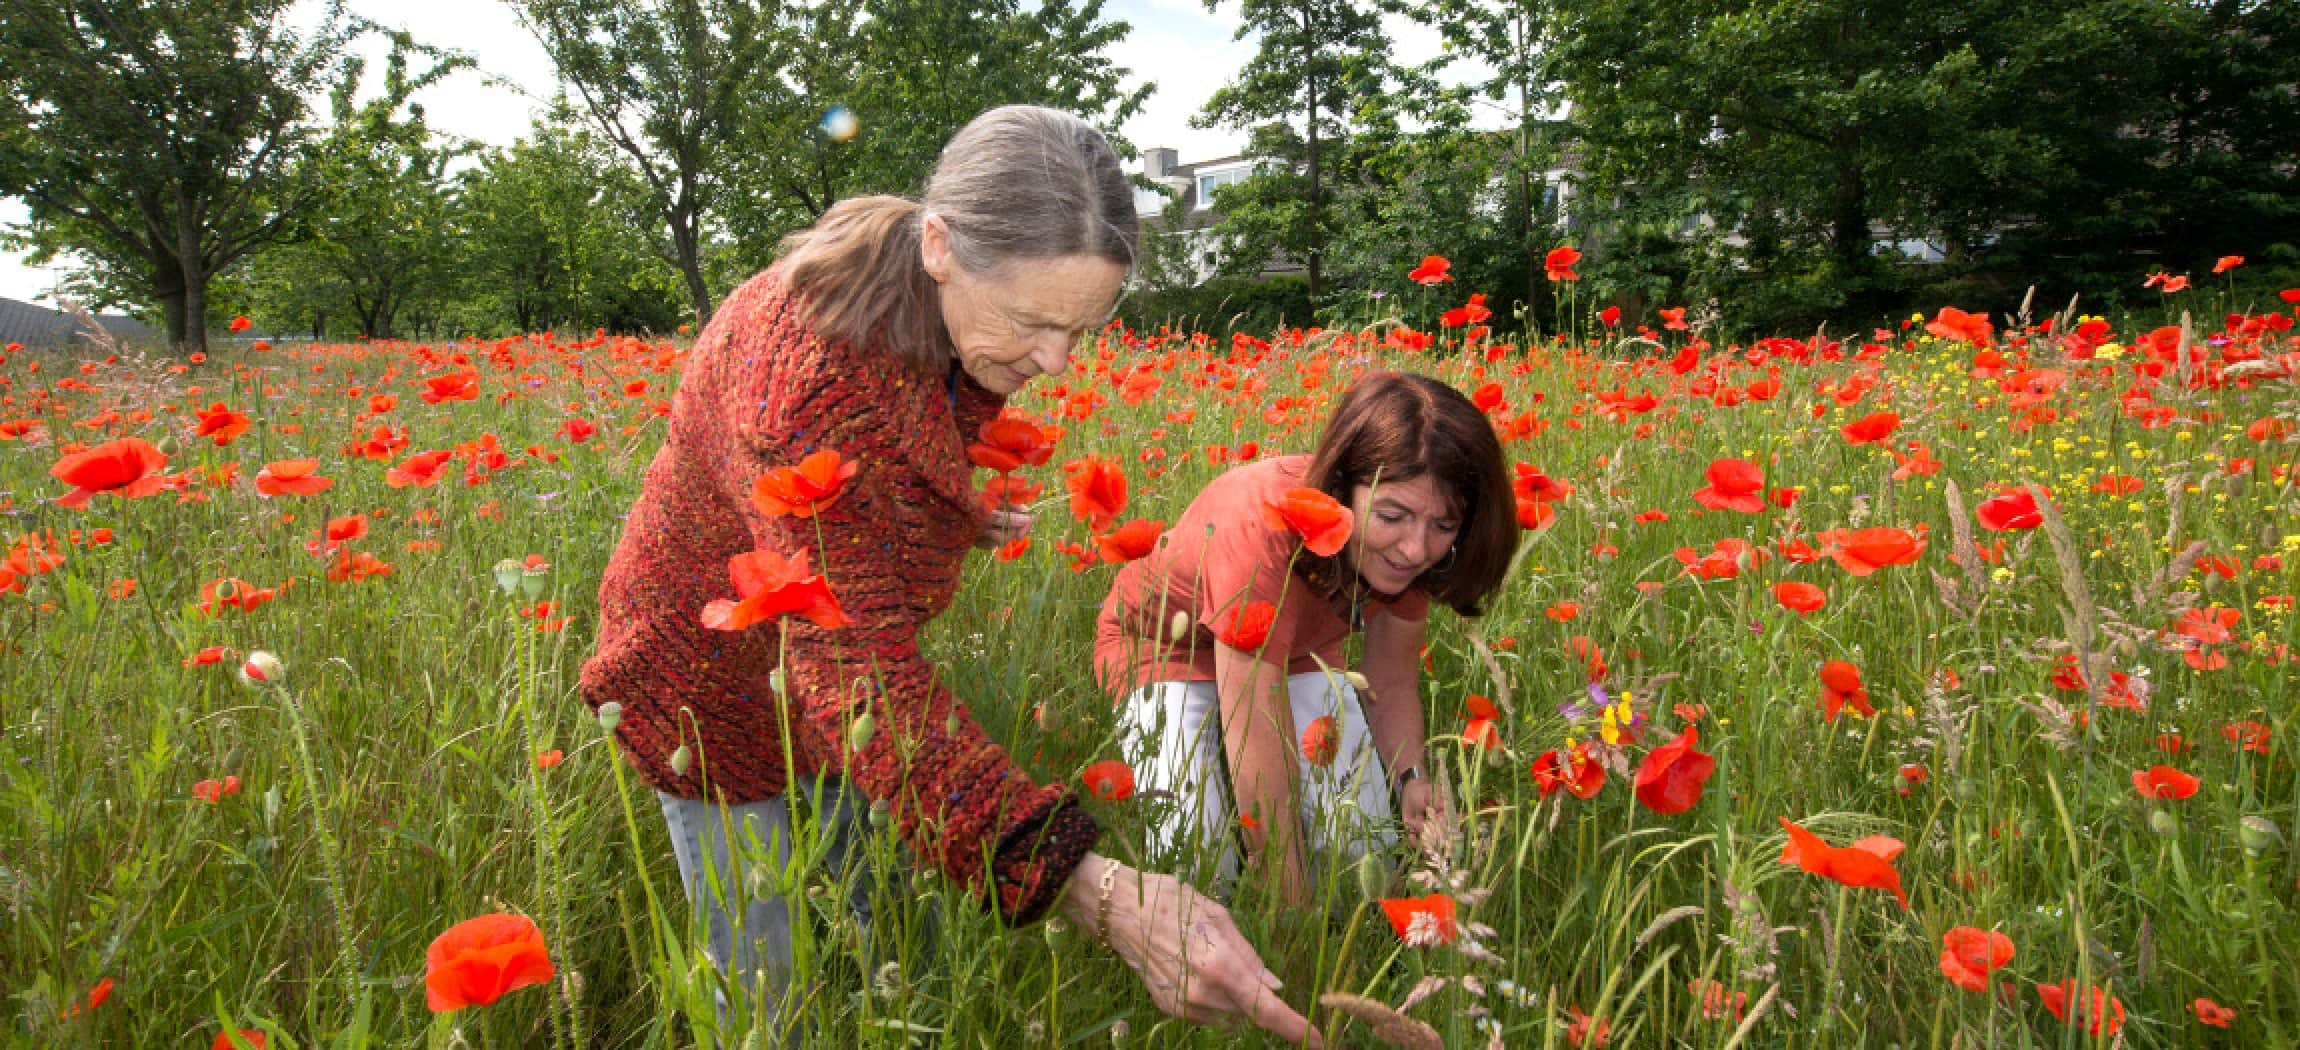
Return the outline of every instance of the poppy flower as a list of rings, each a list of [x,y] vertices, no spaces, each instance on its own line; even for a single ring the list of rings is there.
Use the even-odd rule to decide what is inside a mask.
[[[432,941],[426,950],[426,1004],[432,1012],[439,1013],[492,1004],[510,991],[550,982],[555,972],[539,927],[527,916],[499,913],[468,919],[449,928]]]
[[[2091,987],[2088,996],[2078,996],[2075,979],[2071,978],[2056,985],[2036,985],[2041,1003],[2054,1017],[2065,1025],[2084,1027],[2091,1036],[2114,1035],[2124,1022],[2124,1009],[2120,1001],[2098,986]],[[2075,1004],[2083,1013],[2077,1020],[2070,1017],[2071,998],[2080,1000]]]
[[[1330,714],[1312,720],[1301,733],[1300,742],[1302,758],[1312,765],[1321,768],[1330,767],[1337,756],[1340,743],[1340,729],[1336,718]]]
[[[566,437],[573,444],[582,445],[598,433],[598,426],[585,418],[573,417],[563,421],[558,432]]]
[[[1749,996],[1747,992],[1730,991],[1723,983],[1711,978],[1695,978],[1687,983],[1688,990],[1700,1001],[1704,1019],[1739,1022],[1746,1008]]]
[[[2160,764],[2132,773],[2132,780],[2136,791],[2142,798],[2182,800],[2191,797],[2199,790],[2201,780],[2172,767]]]
[[[1009,473],[1027,465],[1043,465],[1050,457],[1054,446],[1040,426],[1027,420],[1011,416],[1002,415],[985,422],[978,430],[979,442],[968,446],[967,452],[971,461],[979,466],[1002,473]]]
[[[73,487],[72,491],[56,500],[57,505],[77,510],[83,509],[94,494],[109,492],[125,498],[139,498],[159,492],[165,484],[164,472],[168,457],[155,446],[141,438],[128,437],[98,445],[85,451],[66,455],[50,468],[53,477]]]
[[[1122,801],[1132,797],[1136,788],[1134,771],[1125,762],[1113,759],[1106,759],[1089,764],[1081,773],[1081,781],[1090,796],[1103,801]]]
[[[1154,549],[1165,527],[1165,522],[1157,520],[1135,519],[1114,530],[1094,537],[1102,559],[1105,563],[1127,563],[1145,556]]]
[[[1563,246],[1550,250],[1546,255],[1544,261],[1545,274],[1550,283],[1578,281],[1578,274],[1573,268],[1582,258],[1582,253],[1572,246]]]
[[[1346,544],[1353,527],[1353,513],[1324,492],[1314,488],[1297,486],[1289,489],[1278,498],[1265,503],[1265,521],[1271,529],[1294,532],[1302,538],[1306,547],[1318,556],[1331,557]]]
[[[1094,456],[1071,461],[1063,466],[1066,475],[1064,484],[1071,497],[1070,507],[1074,516],[1085,522],[1094,530],[1106,529],[1124,509],[1127,501],[1127,482],[1123,472],[1115,460],[1102,456]]]
[[[1581,799],[1586,800],[1598,794],[1607,778],[1606,768],[1591,757],[1586,744],[1575,744],[1570,756],[1562,756],[1555,749],[1546,751],[1535,759],[1530,772],[1544,799],[1561,788]]]
[[[1685,318],[1686,307],[1664,307],[1657,309],[1657,313],[1663,320],[1665,330],[1682,331],[1689,330],[1689,326]]]
[[[1772,594],[1781,606],[1802,616],[1819,610],[1826,605],[1827,592],[1816,585],[1800,581],[1782,581],[1775,584]]]
[[[203,780],[194,784],[191,790],[193,797],[210,804],[217,804],[224,798],[238,794],[242,789],[241,779],[235,775],[228,775],[220,780],[214,779]]]
[[[444,478],[450,468],[453,452],[446,450],[430,450],[413,455],[386,471],[385,480],[390,487],[431,487]]]
[[[535,758],[535,765],[538,770],[554,768],[564,761],[564,753],[562,749],[552,749],[539,753]]]
[[[199,437],[211,438],[217,447],[225,447],[249,429],[252,420],[247,415],[233,411],[220,401],[205,409],[197,410],[198,425],[195,434]]]
[[[1577,1048],[1597,1047],[1601,1048],[1608,1045],[1610,1037],[1610,1019],[1591,1018],[1576,1005],[1569,1008],[1569,1015],[1574,1019],[1568,1026],[1565,1038],[1568,1044]]]
[[[181,662],[184,667],[219,665],[231,651],[225,646],[218,645],[203,648],[191,656],[184,658]]]
[[[1693,492],[1694,500],[1704,507],[1714,510],[1731,510],[1747,513],[1759,513],[1765,509],[1764,477],[1761,469],[1754,463],[1736,458],[1718,458],[1711,461],[1704,473],[1710,484]]]
[[[1852,530],[1828,530],[1815,537],[1824,544],[1822,553],[1834,559],[1843,570],[1854,576],[1867,576],[1886,566],[1914,563],[1923,552],[1927,542],[1925,534],[1892,527],[1872,527]]]
[[[266,496],[299,495],[312,495],[325,491],[334,484],[334,480],[315,474],[320,461],[310,458],[299,458],[270,462],[258,472],[254,484],[260,493]]]
[[[1382,909],[1400,940],[1408,946],[1425,947],[1451,943],[1458,935],[1456,903],[1444,894],[1433,893],[1419,898],[1388,898],[1380,901]]]
[[[1850,706],[1863,717],[1874,717],[1876,712],[1865,689],[1858,666],[1846,661],[1828,661],[1822,667],[1819,676],[1823,686],[1820,700],[1824,713],[1824,720],[1831,723],[1845,706]]]
[[[244,315],[237,315],[230,319],[228,326],[229,331],[234,334],[241,333],[252,327],[252,321]]]
[[[1453,281],[1450,275],[1450,261],[1443,256],[1429,255],[1424,257],[1419,265],[1408,273],[1407,278],[1411,281],[1426,286]]]
[[[1027,507],[1043,490],[1043,484],[1033,484],[1013,474],[998,474],[989,479],[980,495],[986,511],[995,511],[1008,507]]]
[[[232,1037],[234,1033],[220,1030],[211,1046],[210,1050],[238,1050],[243,1046],[259,1050],[268,1050],[268,1036],[260,1030],[246,1029],[235,1030],[239,1041],[235,1043]]]
[[[1863,417],[1841,428],[1841,434],[1846,442],[1853,445],[1880,443],[1899,427],[1902,419],[1894,412],[1878,412]]]
[[[1557,622],[1570,622],[1578,617],[1581,611],[1581,607],[1578,603],[1570,601],[1560,601],[1554,603],[1545,610],[1545,616]]]
[[[2028,530],[2042,526],[2043,517],[2030,490],[2023,487],[2006,489],[1999,495],[1980,503],[1976,509],[1976,516],[1981,526],[1991,531]]]
[[[2190,1004],[2190,1012],[2204,1025],[2225,1029],[2231,1026],[2237,1015],[2234,1009],[2225,1007],[2208,998],[2199,997]]]
[[[1597,316],[1601,323],[1610,328],[1617,325],[1621,316],[1621,309],[1617,306],[1608,306],[1599,312]]]
[[[2246,261],[2244,256],[2238,255],[2228,255],[2217,258],[2212,270],[2212,274],[2220,274],[2243,265]]]
[[[836,450],[821,449],[805,457],[795,466],[774,467],[764,472],[753,482],[753,506],[770,518],[788,516],[801,519],[813,518],[834,505],[843,493],[846,485],[859,471],[859,462],[843,459]]]
[[[2237,745],[2240,751],[2267,754],[2270,749],[2271,731],[2269,727],[2256,721],[2245,720],[2224,725],[2221,731],[2224,738]]]
[[[1241,652],[1252,652],[1260,649],[1268,637],[1276,615],[1276,608],[1269,601],[1254,600],[1239,606],[1232,606],[1216,623],[1216,639],[1223,645]]]
[[[729,571],[738,593],[738,600],[716,599],[705,605],[700,617],[703,627],[735,632],[794,612],[825,629],[836,629],[851,622],[839,607],[822,576],[809,574],[808,553],[802,550],[795,558],[785,558],[775,551],[757,550],[733,556],[729,562]]]
[[[1802,870],[1850,887],[1880,889],[1892,893],[1906,910],[1908,903],[1899,875],[1892,862],[1904,848],[1899,840],[1886,836],[1871,836],[1846,847],[1831,847],[1816,835],[1784,817],[1778,820],[1790,835],[1780,858],[1781,863],[1795,864]]]
[[[1513,467],[1512,489],[1518,499],[1547,504],[1563,501],[1573,494],[1574,488],[1570,483],[1554,478],[1539,468],[1526,463],[1515,463]]]
[[[478,383],[479,377],[477,371],[459,371],[428,377],[424,381],[425,388],[419,398],[428,404],[438,404],[451,401],[473,401],[479,398]]]
[[[1648,752],[1635,775],[1635,794],[1638,801],[1655,812],[1666,815],[1683,813],[1699,801],[1706,781],[1715,770],[1714,756],[1694,750],[1698,732],[1697,726],[1687,726],[1679,737]]]
[[[1481,695],[1471,694],[1464,699],[1467,716],[1463,732],[1464,739],[1486,750],[1500,750],[1503,746],[1498,727],[1499,712],[1491,700]]]
[[[1944,933],[1940,967],[1943,975],[1958,987],[1969,992],[1987,992],[1991,972],[2007,965],[2015,954],[2014,944],[2006,934],[1965,926],[1957,926]]]
[[[1991,337],[1992,327],[1986,313],[1970,313],[1951,306],[1943,306],[1926,327],[1927,332],[1941,339],[1980,345],[1988,343]]]
[[[1461,307],[1445,311],[1441,316],[1440,323],[1442,327],[1467,327],[1480,324],[1492,316],[1490,308],[1485,305],[1486,294],[1481,292],[1471,294],[1467,304]],[[1481,403],[1480,408],[1490,412],[1491,408]]]

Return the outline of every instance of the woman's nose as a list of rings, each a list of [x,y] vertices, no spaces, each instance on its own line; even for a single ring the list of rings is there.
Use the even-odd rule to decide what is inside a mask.
[[[1071,343],[1063,336],[1041,337],[1032,347],[1031,355],[1041,374],[1050,376],[1059,375],[1065,371],[1071,351]]]

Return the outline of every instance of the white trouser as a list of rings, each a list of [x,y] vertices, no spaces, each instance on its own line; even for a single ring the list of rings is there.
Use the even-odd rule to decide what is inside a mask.
[[[1234,879],[1241,867],[1232,784],[1226,762],[1217,689],[1213,682],[1168,681],[1151,684],[1133,693],[1122,706],[1120,742],[1124,756],[1135,771],[1138,795],[1144,793],[1153,869]],[[1337,675],[1315,672],[1288,676],[1287,688],[1293,723],[1287,747],[1301,762],[1300,797],[1313,878],[1338,856],[1344,864],[1397,841],[1385,764],[1375,751],[1368,723],[1355,691]],[[1300,735],[1315,718],[1334,715],[1340,730],[1336,759],[1322,769],[1301,756]]]

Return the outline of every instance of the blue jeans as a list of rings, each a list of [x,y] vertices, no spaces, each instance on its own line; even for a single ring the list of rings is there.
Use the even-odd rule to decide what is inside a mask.
[[[741,988],[764,998],[765,1013],[780,1025],[783,995],[792,978],[791,899],[773,893],[773,881],[790,861],[792,833],[787,797],[731,806],[658,793],[681,878],[696,915],[708,926],[708,953],[720,972]],[[823,867],[840,882],[865,851],[867,800],[836,777],[793,784],[793,791],[818,803],[819,833],[829,840]],[[876,871],[852,880],[848,903],[860,929],[869,932]],[[720,1022],[728,1024],[728,1003],[721,1001]],[[764,868],[764,880],[752,875],[753,868]]]

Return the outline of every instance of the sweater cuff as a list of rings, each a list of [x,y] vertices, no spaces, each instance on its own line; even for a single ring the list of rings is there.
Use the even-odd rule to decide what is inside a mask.
[[[1098,841],[1101,831],[1085,812],[1065,800],[1052,807],[1044,817],[1017,825],[1001,840],[992,861],[996,907],[1010,926],[1019,927],[1039,921],[1059,898],[1072,873]]]

